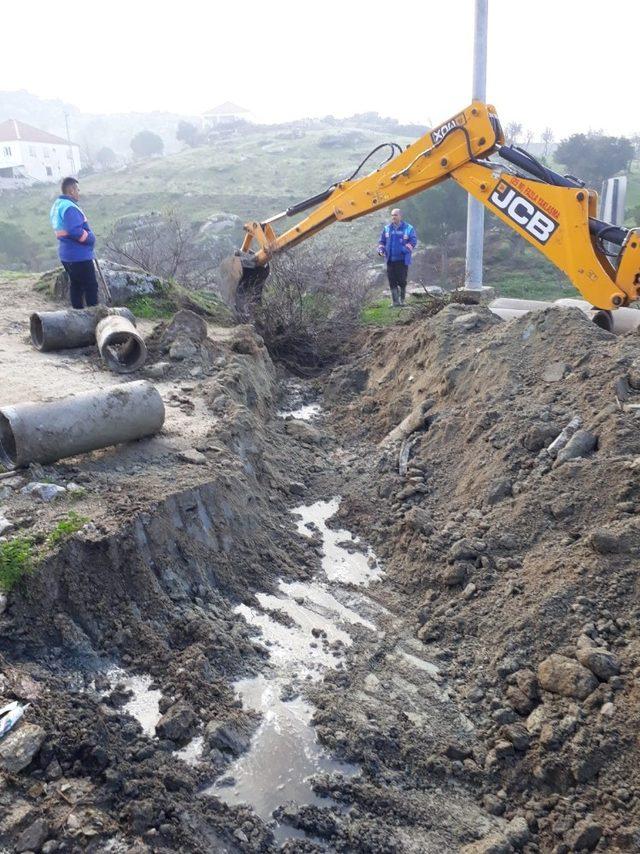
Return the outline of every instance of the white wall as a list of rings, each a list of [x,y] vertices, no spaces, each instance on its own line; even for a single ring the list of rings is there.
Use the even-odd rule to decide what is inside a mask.
[[[27,178],[45,182],[56,182],[68,175],[77,175],[81,167],[79,146],[65,143],[48,143],[21,141],[0,141],[0,169],[8,167],[17,167],[16,172],[21,171]],[[5,153],[7,149],[11,150],[9,154]]]

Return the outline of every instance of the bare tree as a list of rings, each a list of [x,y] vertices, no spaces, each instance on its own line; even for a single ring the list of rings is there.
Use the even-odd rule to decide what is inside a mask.
[[[191,287],[203,286],[212,280],[212,265],[209,259],[203,258],[196,245],[193,227],[172,208],[161,214],[157,214],[153,218],[141,217],[140,222],[131,222],[126,229],[121,226],[115,228],[107,238],[105,242],[108,257],[119,263],[130,265],[165,280],[174,280]]]
[[[553,144],[554,138],[554,133],[551,127],[546,127],[542,133],[543,151],[543,158],[547,158],[550,152],[551,145]]]
[[[255,310],[255,322],[272,356],[299,374],[312,374],[336,359],[359,326],[361,313],[372,292],[372,286],[367,277],[365,263],[347,255],[336,247],[321,247],[308,244],[278,255],[272,263],[270,276],[263,291],[262,304]]]
[[[508,144],[518,144],[519,137],[522,131],[522,124],[518,122],[513,121],[506,125],[505,132],[505,139]]]

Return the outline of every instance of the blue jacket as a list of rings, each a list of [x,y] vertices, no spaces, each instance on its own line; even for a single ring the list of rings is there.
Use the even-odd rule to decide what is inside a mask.
[[[92,260],[94,256],[95,235],[92,231],[84,214],[73,198],[66,195],[61,195],[54,202],[50,212],[51,224],[58,240],[59,260],[68,262]]]
[[[384,226],[379,240],[378,249],[383,250],[387,262],[394,261],[403,261],[408,266],[412,263],[412,251],[406,248],[410,244],[414,250],[418,242],[417,237],[414,227],[408,223],[401,221],[397,227],[391,223]]]

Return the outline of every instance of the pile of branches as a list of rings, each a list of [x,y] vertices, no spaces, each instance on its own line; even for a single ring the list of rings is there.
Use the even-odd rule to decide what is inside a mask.
[[[371,294],[371,285],[366,274],[365,262],[345,256],[336,246],[315,244],[297,247],[276,257],[271,265],[271,273],[263,291],[262,304],[256,308],[254,320],[272,357],[298,375],[311,376],[338,360],[359,327],[361,313]]]

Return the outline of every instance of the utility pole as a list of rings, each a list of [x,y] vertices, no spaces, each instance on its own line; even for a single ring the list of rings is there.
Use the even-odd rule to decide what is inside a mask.
[[[484,229],[484,207],[482,203],[469,195],[468,203],[466,249],[465,288],[472,290],[481,290],[483,285],[483,251]],[[487,32],[488,28],[488,0],[475,0],[475,20],[473,81],[472,100],[486,101]]]

